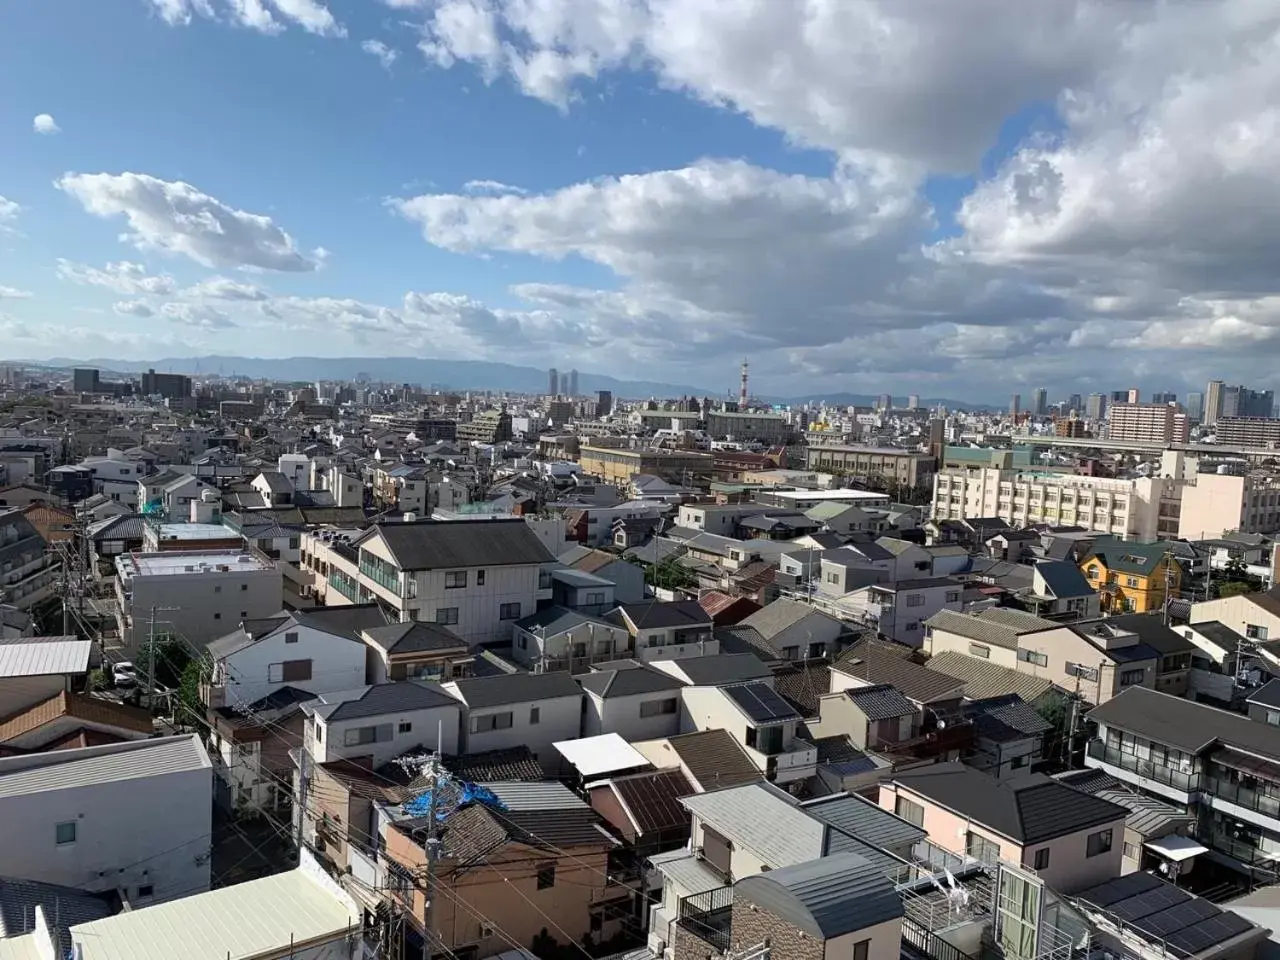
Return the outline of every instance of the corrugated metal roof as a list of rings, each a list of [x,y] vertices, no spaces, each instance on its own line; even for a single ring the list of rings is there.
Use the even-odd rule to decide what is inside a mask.
[[[0,677],[6,678],[75,673],[85,673],[88,669],[92,646],[91,641],[68,636],[16,638],[0,641]]]
[[[210,760],[198,737],[193,734],[0,759],[0,798],[171,774],[211,768]]]
[[[816,938],[828,940],[868,928],[903,915],[902,898],[877,866],[858,854],[841,853],[742,879],[734,888],[735,899],[756,905]]]
[[[818,799],[802,806],[805,811],[839,831],[881,848],[894,848],[912,844],[926,837],[928,832],[872,802],[853,793]]]
[[[566,810],[588,808],[587,804],[567,787],[557,781],[530,782],[519,781],[486,783],[487,788],[493,792],[505,805],[508,811],[515,812]]]
[[[220,960],[258,957],[288,951],[293,944],[340,936],[348,928],[358,932],[361,920],[359,912],[301,868],[71,927],[72,941],[81,948],[83,960],[171,960],[179,955],[185,960]]]
[[[707,892],[725,885],[724,879],[700,858],[692,855],[682,848],[677,850],[655,855],[650,858],[650,863],[665,876],[673,881],[686,897]]]
[[[826,828],[824,824],[798,807],[785,793],[770,785],[755,783],[683,798],[681,802],[700,820],[738,845],[748,849],[774,869],[806,861],[822,855]]]

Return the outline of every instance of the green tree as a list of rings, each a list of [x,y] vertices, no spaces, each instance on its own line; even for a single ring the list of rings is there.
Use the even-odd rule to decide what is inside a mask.
[[[697,579],[690,570],[679,563],[679,556],[672,555],[652,566],[646,571],[646,581],[649,585],[659,588],[672,590],[685,589],[694,589],[697,585]]]
[[[1217,586],[1217,592],[1219,597],[1232,597],[1256,592],[1255,586],[1250,582],[1235,580],[1222,583]]]

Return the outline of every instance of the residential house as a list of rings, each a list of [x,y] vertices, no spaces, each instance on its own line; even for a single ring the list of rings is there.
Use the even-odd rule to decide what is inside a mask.
[[[1280,851],[1280,734],[1271,723],[1149,689],[1133,687],[1090,711],[1086,717],[1097,725],[1098,737],[1088,743],[1085,765],[1105,772],[1144,793],[1153,794],[1199,816],[1198,840],[1209,848],[1236,861],[1256,880],[1273,883],[1280,879],[1275,863]]]
[[[752,653],[724,654],[712,656],[683,658],[665,661],[653,661],[650,666],[667,673],[689,685],[705,686],[757,681],[773,684],[773,670]]]
[[[668,769],[613,776],[589,785],[586,791],[589,804],[614,830],[638,857],[682,847],[688,841],[691,818],[688,811],[678,800],[697,791],[679,769]]]
[[[881,637],[915,648],[924,646],[925,622],[937,612],[947,610],[959,613],[963,608],[963,584],[951,577],[933,578],[916,578],[865,587],[842,599],[841,608],[849,610],[855,617],[874,627]]]
[[[616,732],[629,742],[673,736],[680,732],[681,721],[680,714],[681,692],[685,683],[664,671],[630,660],[614,668],[603,667],[577,677],[585,695],[582,729],[583,737]]]
[[[1034,869],[1045,884],[1067,895],[1121,875],[1122,840],[1127,809],[1038,774],[1000,780],[960,763],[943,763],[900,773],[880,783],[879,805],[926,830],[932,844],[991,864],[1002,860]]]
[[[426,520],[375,524],[353,541],[350,547],[358,552],[358,591],[367,592],[396,612],[396,619],[430,621],[450,628],[471,645],[512,638],[512,624],[535,611],[541,601],[552,599],[551,567],[556,561],[522,518],[442,521]]]
[[[1015,692],[982,699],[976,699],[966,705],[966,712],[974,730],[974,748],[963,760],[968,765],[998,779],[1020,776],[1030,772],[1044,758],[1045,738],[1052,725]]]
[[[456,700],[438,684],[413,679],[367,686],[341,692],[325,692],[304,703],[302,708],[308,719],[304,743],[310,761],[318,763],[347,759],[374,768],[410,750],[427,750],[449,755],[459,753],[459,719],[461,711]]]
[[[25,752],[67,749],[141,739],[153,736],[155,731],[150,712],[86,694],[63,691],[45,701],[4,717],[0,722],[0,747]]]
[[[948,610],[939,611],[926,621],[927,632],[924,647],[925,652],[933,656],[948,650],[987,660],[1001,666],[1016,668],[1019,662],[1018,654],[1021,636],[1057,627],[1057,623],[1020,611],[1003,608],[990,608],[975,614],[958,613]]]
[[[1177,596],[1181,583],[1182,567],[1170,554],[1163,542],[1139,543],[1099,537],[1095,539],[1079,564],[1090,584],[1099,592],[1103,611],[1111,613],[1135,612],[1140,613],[1161,610],[1167,597]]]
[[[781,597],[745,618],[730,630],[736,634],[749,630],[777,660],[792,660],[828,657],[836,652],[847,631],[842,622],[804,602]]]
[[[1100,615],[1101,598],[1098,592],[1085,577],[1079,567],[1070,561],[1044,559],[1031,565],[1032,585],[1029,593],[1023,594],[1020,599],[1034,615],[1054,620],[1094,619]]]
[[[562,606],[549,606],[516,622],[512,653],[513,659],[534,672],[551,672],[563,670],[579,672],[589,669],[593,663],[615,660],[627,656],[631,646],[631,636],[627,629],[615,622]]]
[[[747,597],[735,596],[719,591],[708,590],[700,593],[697,602],[712,619],[713,626],[717,627],[737,624],[743,619],[761,608],[761,604]]]
[[[560,555],[561,562],[575,570],[602,578],[614,584],[612,599],[616,603],[625,604],[642,602],[645,597],[645,581],[643,569],[616,554],[578,546]]]
[[[780,783],[788,783],[812,776],[816,770],[817,756],[814,744],[797,736],[797,729],[803,719],[798,712],[767,684],[756,681],[720,687],[686,687],[681,692],[681,729],[685,731],[723,729],[732,734],[746,750],[747,754],[768,779]]]
[[[454,680],[442,686],[463,705],[461,752],[477,753],[523,745],[548,769],[558,768],[559,758],[552,746],[555,742],[576,739],[582,734],[583,690],[567,671],[537,674],[514,674]]]
[[[64,542],[71,541],[75,534],[76,515],[74,511],[47,503],[32,503],[21,511],[38,533],[47,543]]]
[[[147,521],[140,515],[126,512],[89,523],[84,534],[89,541],[97,565],[108,564],[112,558],[118,555],[142,550]]]
[[[474,801],[455,808],[434,828],[420,816],[406,815],[386,827],[382,835],[382,856],[390,898],[406,909],[405,918],[417,934],[427,932],[443,949],[457,956],[494,957],[516,944],[532,949],[544,932],[559,941],[607,940],[620,929],[619,917],[631,914],[633,890],[610,882],[608,868],[614,842],[602,828],[598,813],[559,783],[493,783],[486,785],[498,802]],[[425,878],[427,834],[439,837],[439,852],[434,865],[436,889],[428,888]],[[489,918],[500,918],[501,935]]]
[[[0,822],[10,825],[0,849],[0,875],[69,886],[92,892],[125,890],[130,899],[161,901],[207,888],[210,881],[209,838],[212,827],[213,781],[209,757],[197,735],[181,735],[0,758]]]
[[[32,958],[63,958],[73,956],[69,927],[114,915],[122,905],[122,900],[116,892],[93,894],[70,887],[14,878],[2,878],[0,882],[0,948],[17,960]]]
[[[821,525],[822,529],[837,534],[848,534],[864,532],[879,534],[881,525],[871,511],[852,504],[833,501],[826,501],[817,504],[804,511],[805,516]]]
[[[1251,693],[1246,699],[1247,715],[1254,720],[1266,723],[1271,726],[1280,727],[1280,679],[1274,679]]]
[[[223,808],[238,813],[259,810],[284,814],[290,809],[293,797],[292,783],[295,764],[291,752],[305,747],[305,713],[302,706],[316,697],[315,693],[285,685],[257,700],[241,706],[211,708],[208,713],[211,728],[209,742],[215,774],[215,797]]]
[[[91,641],[70,637],[33,637],[17,636],[0,640],[0,716],[8,716],[48,700],[59,693],[83,689],[93,661],[93,646]]]
[[[816,737],[846,736],[857,749],[883,752],[912,739],[920,733],[922,718],[919,708],[888,683],[869,686],[848,687],[819,697],[819,719],[808,723],[808,730]]]
[[[648,741],[636,741],[631,745],[658,769],[679,769],[693,786],[696,792],[705,792],[763,780],[763,774],[733,735],[723,729],[710,729]]]
[[[1190,621],[1193,625],[1207,621],[1217,621],[1239,634],[1251,645],[1263,644],[1271,640],[1280,639],[1280,585],[1268,590],[1194,603],[1191,608]]]
[[[971,700],[980,700],[1008,693],[1015,693],[1028,703],[1038,704],[1045,698],[1059,695],[1057,689],[1051,680],[992,663],[989,659],[976,657],[955,651],[944,651],[933,656],[926,662],[926,668],[946,675],[963,682],[964,696]]]
[[[570,568],[552,570],[553,604],[590,614],[602,614],[616,607],[614,583],[597,575]]]
[[[838,548],[825,550],[818,556],[819,568],[816,572],[818,577],[818,591],[824,595],[841,596],[852,591],[872,584],[892,582],[898,562],[893,554],[877,543],[850,543]]]
[[[606,619],[627,631],[631,638],[630,646],[636,658],[646,662],[698,656],[714,655],[719,652],[719,645],[713,634],[713,620],[696,601],[673,601],[647,600],[639,603],[621,605],[609,614]]]
[[[368,652],[365,679],[371,683],[405,679],[448,680],[469,675],[474,658],[467,643],[446,627],[433,623],[410,621],[365,627],[359,632]]]

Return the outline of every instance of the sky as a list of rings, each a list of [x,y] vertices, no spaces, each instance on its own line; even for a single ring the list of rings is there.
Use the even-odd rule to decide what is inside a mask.
[[[901,0],[43,0],[0,5],[0,357],[401,356],[496,360],[735,390],[740,360],[750,359],[753,389],[772,395],[895,392],[994,402],[1044,386],[1052,399],[1128,387],[1184,393],[1212,378],[1280,388],[1280,8],[1273,1]]]

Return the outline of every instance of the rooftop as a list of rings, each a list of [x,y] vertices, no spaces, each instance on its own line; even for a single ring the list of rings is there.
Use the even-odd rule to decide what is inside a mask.
[[[754,783],[686,797],[681,801],[700,821],[727,837],[734,845],[748,850],[773,869],[804,862],[822,855],[826,829],[823,823],[800,808],[787,794],[770,784]]]
[[[490,567],[552,563],[555,559],[523,519],[487,519],[465,519],[444,521],[428,520],[376,524],[370,536],[381,538],[401,569],[410,571],[459,568]]]
[[[517,673],[498,676],[469,678],[451,681],[447,686],[457,690],[461,698],[472,709],[575,696],[581,698],[582,689],[570,673],[563,671],[538,674]]]
[[[116,557],[116,568],[122,580],[129,580],[136,576],[163,576],[191,574],[241,573],[251,571],[276,569],[274,562],[259,553],[240,550],[195,550],[152,553],[130,553]]]
[[[555,748],[578,772],[584,778],[592,778],[637,768],[650,766],[646,758],[632,747],[617,732],[552,743]]]
[[[84,673],[88,670],[92,651],[92,642],[69,636],[52,637],[23,637],[0,640],[0,678],[10,678]]]
[[[0,758],[0,798],[73,788],[102,783],[126,781],[211,768],[210,760],[198,737],[194,735],[179,735],[78,749]]]
[[[408,680],[376,684],[351,690],[321,694],[304,706],[305,712],[321,717],[327,722],[339,722],[387,714],[446,707],[457,708],[457,701],[438,684],[417,680]]]
[[[1280,736],[1275,728],[1246,716],[1135,685],[1088,712],[1087,717],[1094,722],[1117,728],[1190,753],[1199,753],[1215,745],[1234,747],[1275,760],[1280,758]]]
[[[964,696],[970,699],[981,699],[1014,692],[1029,703],[1033,703],[1053,689],[1053,683],[1049,679],[1037,677],[955,651],[943,651],[930,658],[925,668],[961,680],[964,684]]]
[[[682,681],[667,673],[642,664],[617,669],[595,670],[587,674],[578,676],[578,681],[584,690],[601,698],[628,696],[679,690],[685,685]]]
[[[968,614],[945,610],[939,611],[924,622],[932,630],[940,630],[959,635],[980,642],[1008,649],[1016,649],[1019,636],[1029,633],[1055,628],[1058,624],[1024,612],[1003,608],[991,608],[976,614]]]
[[[715,790],[763,780],[763,774],[751,761],[743,749],[728,731],[721,728],[678,735],[666,739],[665,743],[702,790]]]
[[[877,864],[855,853],[839,853],[744,878],[734,888],[734,898],[767,911],[819,940],[831,940],[903,916],[902,898]]]

